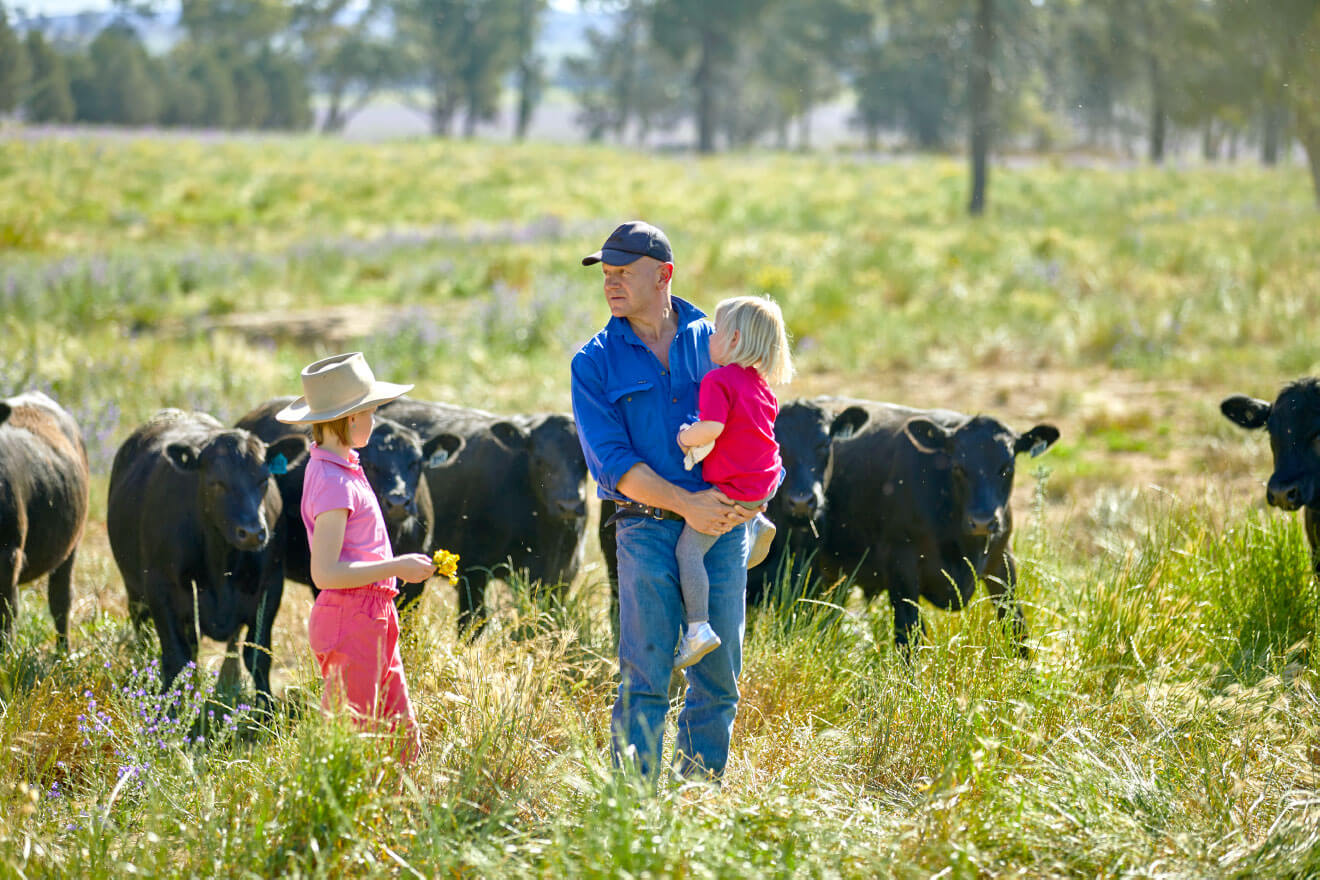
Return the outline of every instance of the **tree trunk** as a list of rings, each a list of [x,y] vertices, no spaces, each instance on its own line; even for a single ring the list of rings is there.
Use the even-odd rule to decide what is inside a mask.
[[[799,144],[798,148],[800,152],[805,153],[810,152],[811,146],[811,115],[812,107],[809,101],[804,101],[799,120]]]
[[[1261,160],[1264,165],[1271,166],[1277,164],[1279,152],[1279,138],[1281,126],[1281,115],[1278,103],[1270,102],[1266,104],[1263,119],[1263,126],[1261,150]]]
[[[515,139],[522,142],[525,138],[529,127],[532,114],[534,101],[532,92],[535,87],[534,76],[530,64],[523,62],[519,67],[519,87],[515,129]]]
[[[984,214],[988,181],[988,154],[991,135],[991,60],[993,48],[993,0],[978,0],[977,14],[973,35],[973,56],[969,65],[968,92],[970,103],[971,194],[968,209],[972,217]]]
[[[1218,160],[1219,156],[1219,147],[1218,138],[1214,129],[1214,125],[1213,120],[1206,122],[1203,128],[1202,137],[1202,156],[1205,161],[1210,162],[1214,162]]]
[[[341,110],[343,94],[343,83],[336,82],[331,85],[328,96],[329,101],[327,111],[321,126],[322,133],[338,133],[342,130],[346,121],[343,117]]]
[[[1315,196],[1318,208],[1320,208],[1320,119],[1303,119],[1303,113],[1299,111],[1296,115],[1296,128],[1298,136],[1306,153]]]
[[[698,152],[705,154],[713,153],[715,149],[714,139],[715,129],[714,107],[715,39],[708,25],[702,32],[701,39],[700,54],[694,82],[698,96]]]
[[[1151,94],[1151,102],[1149,156],[1150,162],[1158,164],[1164,161],[1167,129],[1167,119],[1164,102],[1162,72],[1158,58],[1152,53],[1148,58]]]

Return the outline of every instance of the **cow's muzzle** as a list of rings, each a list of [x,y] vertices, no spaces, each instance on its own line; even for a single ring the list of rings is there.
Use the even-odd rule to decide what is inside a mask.
[[[1303,491],[1300,482],[1295,481],[1290,483],[1276,482],[1272,480],[1267,487],[1267,500],[1270,505],[1286,511],[1295,511],[1304,504]]]
[[[792,492],[784,494],[782,500],[786,514],[795,521],[804,523],[814,518],[819,505],[817,494],[813,491],[807,492]]]
[[[989,514],[969,513],[966,518],[965,527],[967,534],[977,537],[991,537],[997,535],[1002,529],[1002,517],[999,511],[995,511]]]
[[[239,550],[248,551],[254,551],[259,550],[265,546],[269,538],[269,530],[263,525],[252,524],[235,526],[232,531],[233,538],[231,543]]]
[[[584,500],[580,498],[559,499],[553,504],[552,509],[559,519],[570,521],[576,520],[586,516],[586,505]]]

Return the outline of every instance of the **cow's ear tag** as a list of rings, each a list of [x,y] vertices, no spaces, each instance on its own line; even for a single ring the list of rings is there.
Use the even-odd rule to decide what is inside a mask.
[[[430,468],[434,468],[442,466],[448,461],[449,453],[444,450],[439,450],[430,457],[426,463],[426,467]]]
[[[1032,458],[1037,457],[1045,452],[1048,448],[1048,443],[1042,439],[1035,442],[1028,452]]]
[[[268,470],[273,475],[285,475],[288,471],[288,461],[286,457],[283,453],[278,453],[268,464]]]

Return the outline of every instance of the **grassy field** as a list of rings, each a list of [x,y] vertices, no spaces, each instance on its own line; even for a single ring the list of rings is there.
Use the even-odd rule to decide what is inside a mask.
[[[58,655],[42,588],[23,587],[17,639],[0,658],[0,873],[13,876],[676,876],[1320,876],[1320,659],[1312,649],[1320,601],[1297,520],[1262,507],[1269,444],[1226,423],[1216,405],[1235,391],[1271,398],[1284,381],[1320,371],[1320,226],[1303,169],[1107,170],[1050,163],[994,172],[989,216],[967,220],[963,165],[936,159],[884,163],[841,157],[662,158],[603,149],[434,142],[363,145],[281,138],[139,140],[90,137],[0,140],[0,395],[44,388],[81,421],[93,465],[93,509],[76,570],[72,652]],[[567,358],[606,318],[597,273],[577,265],[619,221],[637,215],[666,227],[678,257],[675,292],[706,308],[732,293],[769,292],[784,305],[803,372],[785,396],[833,393],[995,414],[1020,430],[1048,420],[1064,437],[1047,456],[1019,468],[1015,538],[1034,657],[1020,662],[983,601],[956,615],[925,610],[931,634],[909,667],[895,657],[887,603],[754,614],[731,764],[723,788],[694,798],[667,779],[654,797],[611,772],[605,740],[616,671],[598,548],[563,606],[539,603],[517,582],[498,592],[494,624],[470,646],[455,640],[453,594],[433,583],[406,631],[405,660],[428,751],[402,778],[378,746],[310,713],[320,686],[304,636],[310,593],[291,583],[275,629],[275,682],[286,712],[269,722],[248,711],[249,693],[216,691],[217,644],[173,695],[158,696],[151,643],[134,640],[105,536],[105,481],[114,451],[130,430],[163,405],[203,409],[228,422],[269,397],[296,392],[297,369],[317,356],[362,347],[382,378],[418,383],[418,396],[509,412],[568,409]]]

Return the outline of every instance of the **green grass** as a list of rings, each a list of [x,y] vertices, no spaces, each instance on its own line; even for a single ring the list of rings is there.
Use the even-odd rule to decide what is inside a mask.
[[[1317,876],[1319,726],[1314,639],[1320,600],[1297,519],[1208,495],[1226,478],[1258,495],[1267,444],[1224,424],[1213,403],[1236,390],[1266,396],[1284,380],[1318,369],[1320,234],[1303,170],[1082,170],[1053,163],[995,173],[987,219],[964,218],[964,168],[942,159],[885,164],[840,157],[661,158],[593,148],[423,142],[367,146],[294,138],[147,141],[91,138],[0,141],[0,394],[41,386],[80,419],[94,466],[92,517],[75,572],[73,651],[59,656],[41,589],[23,588],[15,642],[0,655],[0,873],[15,876],[337,876],[642,877]],[[563,601],[510,586],[488,630],[471,645],[455,640],[453,600],[433,586],[407,628],[403,653],[427,751],[416,768],[401,774],[387,742],[356,735],[316,712],[320,683],[298,624],[307,593],[291,584],[277,628],[276,667],[286,695],[274,721],[245,710],[251,694],[213,691],[214,646],[171,717],[150,696],[154,640],[135,637],[123,616],[122,586],[104,541],[104,483],[115,448],[135,425],[162,406],[200,407],[230,421],[270,396],[296,392],[297,369],[317,356],[361,345],[381,377],[417,383],[420,395],[508,412],[568,408],[567,358],[604,320],[598,277],[577,264],[620,219],[645,215],[668,229],[679,257],[676,292],[708,308],[728,294],[764,290],[785,304],[806,388],[852,393],[880,376],[947,375],[950,394],[987,375],[1040,378],[1038,421],[1056,421],[1065,435],[1047,459],[1019,462],[1016,548],[1033,658],[1020,661],[982,591],[960,614],[923,611],[930,632],[908,665],[894,653],[889,605],[846,594],[759,612],[750,631],[733,752],[723,790],[690,792],[665,779],[655,794],[610,770],[607,743],[615,658],[599,554]],[[1155,492],[1128,475],[1189,449],[1204,493]],[[1160,387],[1112,402],[1094,406],[1108,378]],[[1084,377],[1076,387],[1048,384],[1067,373]],[[347,315],[346,329],[313,321]]]

